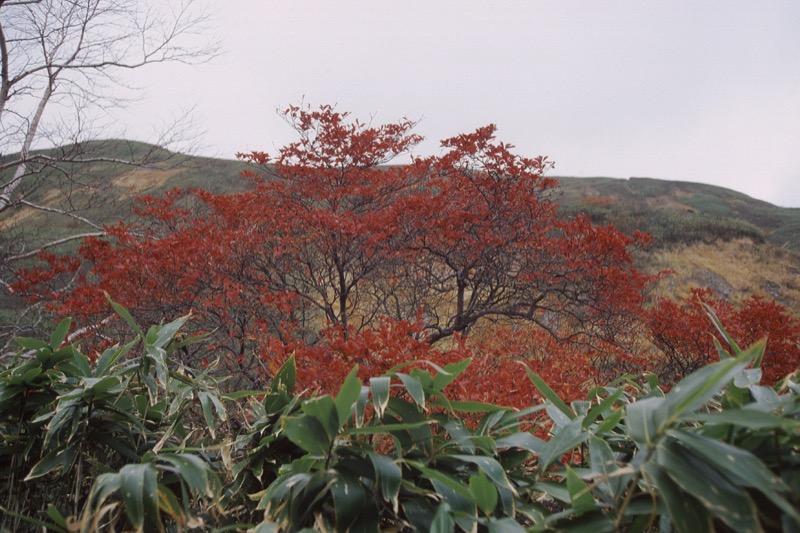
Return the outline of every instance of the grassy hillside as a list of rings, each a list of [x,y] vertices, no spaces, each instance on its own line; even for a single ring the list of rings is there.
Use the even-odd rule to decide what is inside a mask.
[[[89,163],[59,162],[49,164],[25,178],[20,187],[23,197],[34,204],[65,211],[101,224],[109,224],[130,218],[132,206],[136,197],[146,194],[157,194],[174,187],[199,187],[214,192],[239,191],[249,184],[238,175],[246,166],[238,161],[207,158],[171,153],[147,144],[121,140],[89,142],[77,149],[73,146],[37,152],[56,159],[93,160]],[[44,211],[20,207],[0,215],[0,228],[5,242],[17,234],[31,246],[76,233],[92,231],[91,227],[83,223],[77,218],[69,218]],[[12,176],[13,166],[0,175],[0,183],[6,182]],[[141,165],[126,165],[116,161],[146,161]],[[0,164],[14,157],[0,158]]]
[[[625,231],[640,229],[654,235],[656,246],[670,246],[676,243],[709,242],[747,237],[757,242],[766,242],[800,252],[800,209],[782,208],[731,190],[715,186],[696,183],[638,178],[625,180],[608,178],[560,178],[563,191],[562,207],[566,213],[585,212],[595,221],[601,223],[612,222]]]
[[[724,298],[739,301],[753,294],[774,298],[800,315],[800,209],[781,208],[728,189],[704,184],[643,178],[620,179],[604,178],[560,178],[562,190],[562,211],[566,214],[585,213],[596,223],[612,223],[627,232],[639,229],[654,236],[650,251],[639,258],[641,268],[652,273],[667,270],[674,272],[661,283],[657,292],[663,296],[685,296],[691,287],[708,287]]]
[[[567,216],[582,212],[599,224],[612,223],[626,232],[641,230],[655,236],[651,250],[639,258],[641,268],[649,271],[672,270],[676,274],[666,280],[661,289],[672,294],[686,292],[689,286],[709,286],[725,297],[737,300],[754,293],[773,297],[792,308],[800,311],[800,258],[800,209],[781,208],[725,188],[695,183],[638,178],[627,179],[559,177],[562,191],[559,200],[562,212]],[[155,194],[174,187],[201,187],[214,192],[236,191],[248,187],[250,183],[238,176],[245,166],[241,162],[166,153],[146,144],[115,140],[93,143],[85,147],[84,157],[101,157],[111,159],[151,157],[156,162],[143,166],[128,166],[104,161],[83,165],[71,180],[64,177],[77,169],[64,165],[46,169],[41,176],[31,177],[24,186],[31,201],[54,207],[73,207],[79,215],[108,224],[129,217],[134,197],[143,194]],[[6,238],[17,231],[24,231],[28,240],[42,241],[87,230],[80,222],[29,210],[0,220],[0,229]],[[89,188],[89,198],[76,186],[76,181]]]

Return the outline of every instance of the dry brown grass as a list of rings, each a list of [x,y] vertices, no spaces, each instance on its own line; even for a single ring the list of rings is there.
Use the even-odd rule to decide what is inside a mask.
[[[786,306],[795,314],[800,315],[800,257],[771,244],[757,244],[746,238],[727,242],[718,242],[711,244],[700,243],[678,246],[652,252],[644,260],[643,268],[648,272],[653,273],[663,270],[670,270],[675,273],[663,279],[656,291],[660,297],[680,297],[688,295],[691,287],[711,287],[717,295],[736,303],[754,294],[772,298]]]
[[[182,168],[175,168],[166,170],[156,169],[137,168],[118,177],[113,180],[113,185],[120,188],[124,191],[120,196],[121,199],[128,199],[139,195],[151,189],[163,186],[170,177],[186,170]]]
[[[696,212],[696,209],[688,205],[677,200],[675,197],[666,195],[661,195],[645,199],[645,203],[648,207],[656,209],[670,209],[682,212]]]

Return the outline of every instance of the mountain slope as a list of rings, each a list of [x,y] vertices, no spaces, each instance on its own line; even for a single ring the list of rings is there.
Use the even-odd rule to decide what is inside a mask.
[[[562,205],[565,213],[585,212],[597,223],[612,222],[625,231],[639,229],[655,236],[657,247],[682,242],[708,242],[746,237],[758,242],[766,242],[800,252],[800,209],[781,208],[726,188],[696,183],[638,178],[625,180],[608,178],[560,178],[563,191]]]

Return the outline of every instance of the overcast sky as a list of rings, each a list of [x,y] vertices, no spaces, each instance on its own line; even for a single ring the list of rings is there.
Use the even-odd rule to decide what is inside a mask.
[[[523,156],[547,155],[557,163],[552,175],[628,177],[638,176],[709,183],[728,187],[782,206],[800,207],[800,0],[732,1],[474,1],[227,0],[211,3],[224,54],[202,67],[162,66],[136,73],[136,82],[148,89],[144,98],[128,111],[129,133],[144,138],[147,125],[169,120],[180,109],[195,105],[195,122],[205,131],[206,154],[231,158],[238,151],[275,149],[293,140],[292,131],[277,115],[275,109],[304,101],[313,105],[330,103],[361,118],[387,123],[402,117],[421,120],[416,131],[427,139],[416,151],[420,156],[439,152],[438,141],[492,122],[498,125],[498,139],[514,144]]]

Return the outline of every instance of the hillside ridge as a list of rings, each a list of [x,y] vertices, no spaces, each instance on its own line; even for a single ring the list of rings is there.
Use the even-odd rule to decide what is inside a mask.
[[[598,224],[613,223],[624,231],[642,230],[654,236],[657,245],[676,243],[711,242],[718,239],[749,238],[757,242],[766,242],[800,252],[800,208],[780,207],[725,187],[695,182],[638,177],[625,178],[552,176],[560,182],[560,194],[556,199],[565,215],[584,213]],[[79,181],[90,184],[104,201],[86,207],[86,214],[108,224],[120,215],[118,199],[131,200],[140,194],[157,194],[164,190],[176,187],[198,187],[217,193],[241,190],[251,185],[239,176],[245,165],[239,160],[197,156],[171,152],[141,142],[111,139],[75,146],[66,146],[36,152],[57,157],[61,155],[99,158],[80,170]],[[54,200],[57,191],[40,187],[32,192],[32,199],[46,202]],[[126,158],[146,160],[147,165],[129,166],[101,160]],[[13,160],[14,154],[0,157],[5,162]],[[48,171],[56,173],[64,171],[54,166]]]
[[[682,293],[690,285],[710,286],[734,301],[753,293],[773,298],[796,310],[800,310],[800,288],[794,286],[800,267],[800,209],[780,207],[725,187],[694,182],[638,177],[622,178],[553,176],[561,184],[555,200],[566,217],[583,213],[596,224],[612,224],[624,232],[642,231],[653,236],[652,245],[639,259],[642,270],[654,272],[670,269],[676,273],[667,284]],[[169,156],[143,166],[128,166],[102,161],[81,167],[80,181],[90,185],[94,198],[84,206],[78,205],[81,215],[108,225],[129,217],[134,198],[142,194],[155,195],[175,187],[198,187],[217,193],[241,191],[253,185],[240,175],[246,164],[234,159],[213,158],[166,152],[147,144],[114,139],[83,146],[95,156],[112,158],[133,154],[160,154]],[[24,231],[31,231],[40,242],[79,232],[47,212],[24,216]],[[56,201],[58,182],[49,189],[44,187],[32,189],[30,198],[41,203]],[[753,268],[752,280],[743,279],[742,269],[732,269],[733,262]],[[6,216],[0,223],[4,231],[23,219]],[[51,150],[56,153],[69,153],[70,146]]]

